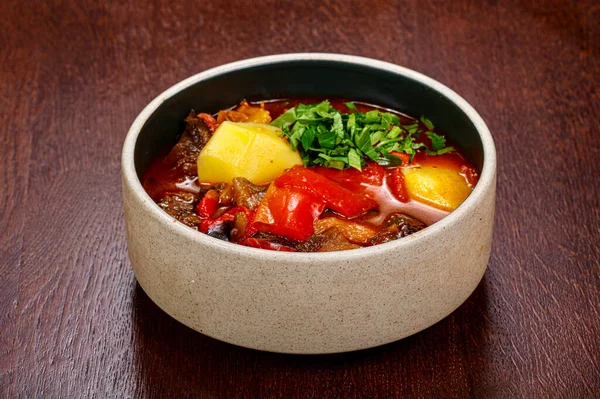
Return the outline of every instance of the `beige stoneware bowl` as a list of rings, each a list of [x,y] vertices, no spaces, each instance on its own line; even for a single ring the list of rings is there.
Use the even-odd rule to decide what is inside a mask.
[[[496,178],[496,158],[493,140],[483,120],[467,102],[444,85],[409,69],[376,60],[335,54],[287,54],[244,60],[205,71],[173,86],[153,100],[137,117],[127,135],[122,154],[123,197],[129,256],[138,282],[153,301],[175,319],[205,335],[240,346],[282,353],[311,354],[345,352],[386,344],[419,332],[447,316],[463,303],[475,289],[485,272],[490,255],[493,225]],[[235,245],[202,234],[176,221],[160,209],[144,191],[139,178],[150,161],[160,150],[173,143],[190,108],[209,113],[235,104],[244,98],[254,100],[301,96],[339,97],[370,102],[418,116],[426,115],[461,146],[481,170],[480,180],[467,200],[447,217],[422,231],[390,243],[348,251],[325,253],[283,253]]]

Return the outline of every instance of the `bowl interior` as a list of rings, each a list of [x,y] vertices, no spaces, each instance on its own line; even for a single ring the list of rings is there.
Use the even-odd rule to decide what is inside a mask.
[[[371,103],[399,111],[414,117],[424,115],[433,121],[435,125],[460,145],[480,171],[483,165],[483,144],[475,126],[462,109],[440,92],[413,78],[394,72],[367,65],[356,64],[332,60],[288,60],[230,70],[199,81],[180,91],[172,97],[166,98],[145,123],[137,139],[134,156],[136,171],[139,178],[153,158],[168,145],[172,145],[184,127],[183,120],[191,109],[201,112],[213,113],[236,104],[244,98],[251,101],[298,97],[313,97],[342,98]]]

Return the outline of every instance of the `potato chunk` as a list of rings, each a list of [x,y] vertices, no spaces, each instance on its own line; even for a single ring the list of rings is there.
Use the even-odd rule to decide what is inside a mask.
[[[226,121],[220,125],[199,155],[197,160],[199,181],[209,183],[231,182],[236,177],[244,177],[255,184],[264,184],[270,182],[282,174],[284,170],[302,164],[299,154],[293,150],[288,142],[282,138],[280,129],[266,124],[252,123],[237,123]]]
[[[451,211],[457,208],[470,194],[471,190],[465,178],[455,171],[443,167],[425,166],[419,167],[411,167],[403,169],[406,187],[410,197],[415,200],[419,201],[443,210]]]

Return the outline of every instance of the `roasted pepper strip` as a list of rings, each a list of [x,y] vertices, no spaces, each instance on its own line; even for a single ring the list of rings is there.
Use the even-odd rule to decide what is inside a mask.
[[[297,241],[306,241],[314,232],[313,222],[318,218],[325,208],[325,201],[319,197],[306,190],[293,187],[278,187],[274,184],[271,184],[259,206],[256,211],[254,222],[254,227],[258,231],[267,232]]]
[[[406,188],[404,175],[401,168],[395,168],[395,169],[388,171],[387,179],[387,183],[389,188],[392,193],[399,201],[404,202],[409,202],[409,197],[408,192]]]
[[[345,188],[328,178],[307,168],[300,166],[295,166],[276,179],[273,184],[279,188],[290,188],[299,189],[312,194],[316,197],[322,199],[328,208],[344,216],[349,218],[357,216],[369,210],[377,207],[377,203],[373,200],[362,195],[351,191]]]
[[[197,212],[200,217],[205,218],[209,218],[217,211],[219,203],[219,195],[218,191],[214,190],[209,190],[204,196],[197,206]]]

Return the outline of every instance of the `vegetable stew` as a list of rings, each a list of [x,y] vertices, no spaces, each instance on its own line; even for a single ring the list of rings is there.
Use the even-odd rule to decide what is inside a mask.
[[[317,252],[353,249],[388,242],[416,232],[441,219],[463,202],[478,181],[478,171],[457,146],[452,144],[427,117],[415,118],[379,107],[358,102],[302,98],[251,103],[243,100],[238,106],[213,114],[190,112],[185,119],[185,129],[174,146],[166,149],[153,161],[144,173],[142,184],[153,200],[171,216],[190,227],[215,238],[238,244],[270,250],[296,252]]]

